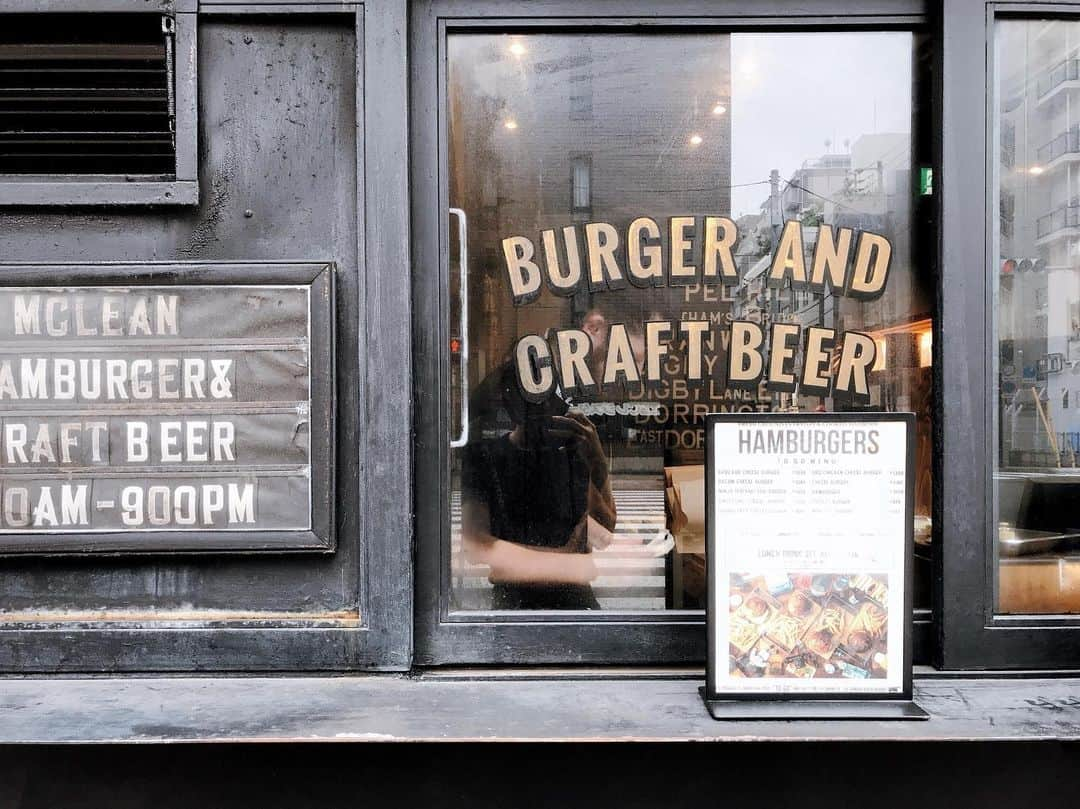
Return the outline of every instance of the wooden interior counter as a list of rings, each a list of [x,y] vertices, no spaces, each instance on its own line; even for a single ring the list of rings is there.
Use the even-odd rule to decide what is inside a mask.
[[[1001,559],[999,569],[999,612],[1007,614],[1080,614],[1080,555],[1048,555]]]

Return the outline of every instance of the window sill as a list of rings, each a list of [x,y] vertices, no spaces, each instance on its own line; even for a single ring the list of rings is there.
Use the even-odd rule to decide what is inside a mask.
[[[5,180],[0,182],[0,206],[51,206],[194,205],[198,203],[198,182],[193,180],[173,181],[130,181],[114,180],[74,181],[51,181]]]
[[[1075,740],[1080,738],[1080,678],[916,678],[915,700],[932,715],[927,722],[716,722],[709,718],[698,696],[699,676],[613,677],[581,671],[546,677],[473,671],[486,680],[443,674],[328,677],[13,678],[0,680],[0,743],[139,743],[205,741],[255,742],[346,741],[848,741],[868,740],[925,741]]]

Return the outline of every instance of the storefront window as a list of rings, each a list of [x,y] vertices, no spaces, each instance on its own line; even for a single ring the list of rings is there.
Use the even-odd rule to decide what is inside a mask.
[[[998,218],[991,271],[994,277],[996,418],[997,610],[1002,613],[1025,614],[1080,613],[1080,294],[1080,23],[1063,20],[1000,20],[996,26],[996,89]]]
[[[915,411],[919,417],[916,539],[923,559],[929,559],[931,480],[931,290],[928,263],[914,260],[912,155],[913,37],[910,33],[815,33],[791,34],[614,35],[610,34],[448,35],[448,204],[461,212],[450,226],[451,476],[452,610],[596,610],[637,612],[702,609],[704,596],[704,414],[711,412]],[[727,371],[732,321],[753,321],[767,335],[788,334],[792,353],[783,367],[800,373],[811,328],[865,334],[876,350],[859,398],[762,381],[748,386],[731,385]],[[841,255],[850,237],[850,263],[863,233],[880,234],[891,247],[887,286],[871,300],[769,280],[772,259],[794,239],[808,269],[822,237]],[[596,383],[533,400],[515,375],[516,349],[527,334],[552,341],[557,356],[577,354]],[[617,269],[663,262],[662,283],[558,286],[558,274],[598,256],[617,237],[621,246],[606,255]],[[732,272],[673,284],[678,268],[704,263],[703,241],[730,238]],[[508,264],[524,243],[549,281],[516,299]],[[823,344],[835,373],[844,349],[838,339]],[[584,332],[589,341],[558,343],[557,330]],[[605,370],[627,356],[631,367],[605,381]],[[658,363],[660,384],[642,382],[649,362]],[[729,218],[730,232],[712,222],[707,217]]]

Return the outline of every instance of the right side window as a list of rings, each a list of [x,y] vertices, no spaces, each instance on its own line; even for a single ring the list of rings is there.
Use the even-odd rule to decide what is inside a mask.
[[[996,24],[995,88],[997,225],[994,229],[993,309],[996,349],[992,356],[996,400],[994,409],[996,541],[996,611],[1003,614],[1080,614],[1080,21],[1041,19],[1003,19]]]

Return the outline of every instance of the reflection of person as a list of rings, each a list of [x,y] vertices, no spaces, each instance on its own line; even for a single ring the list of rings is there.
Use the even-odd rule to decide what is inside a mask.
[[[615,507],[608,477],[607,460],[593,425],[585,416],[571,410],[555,395],[536,405],[522,397],[511,363],[496,370],[498,384],[486,388],[501,395],[501,403],[513,427],[508,434],[470,444],[465,453],[462,476],[463,502],[463,545],[469,561],[490,567],[494,609],[599,609],[590,584],[597,572],[590,554],[590,534],[605,534],[615,529]]]
[[[590,369],[595,379],[599,380],[603,378],[604,367],[606,360],[608,323],[602,311],[597,308],[592,308],[583,317],[581,328],[588,336],[591,343],[591,350],[589,360]]]

